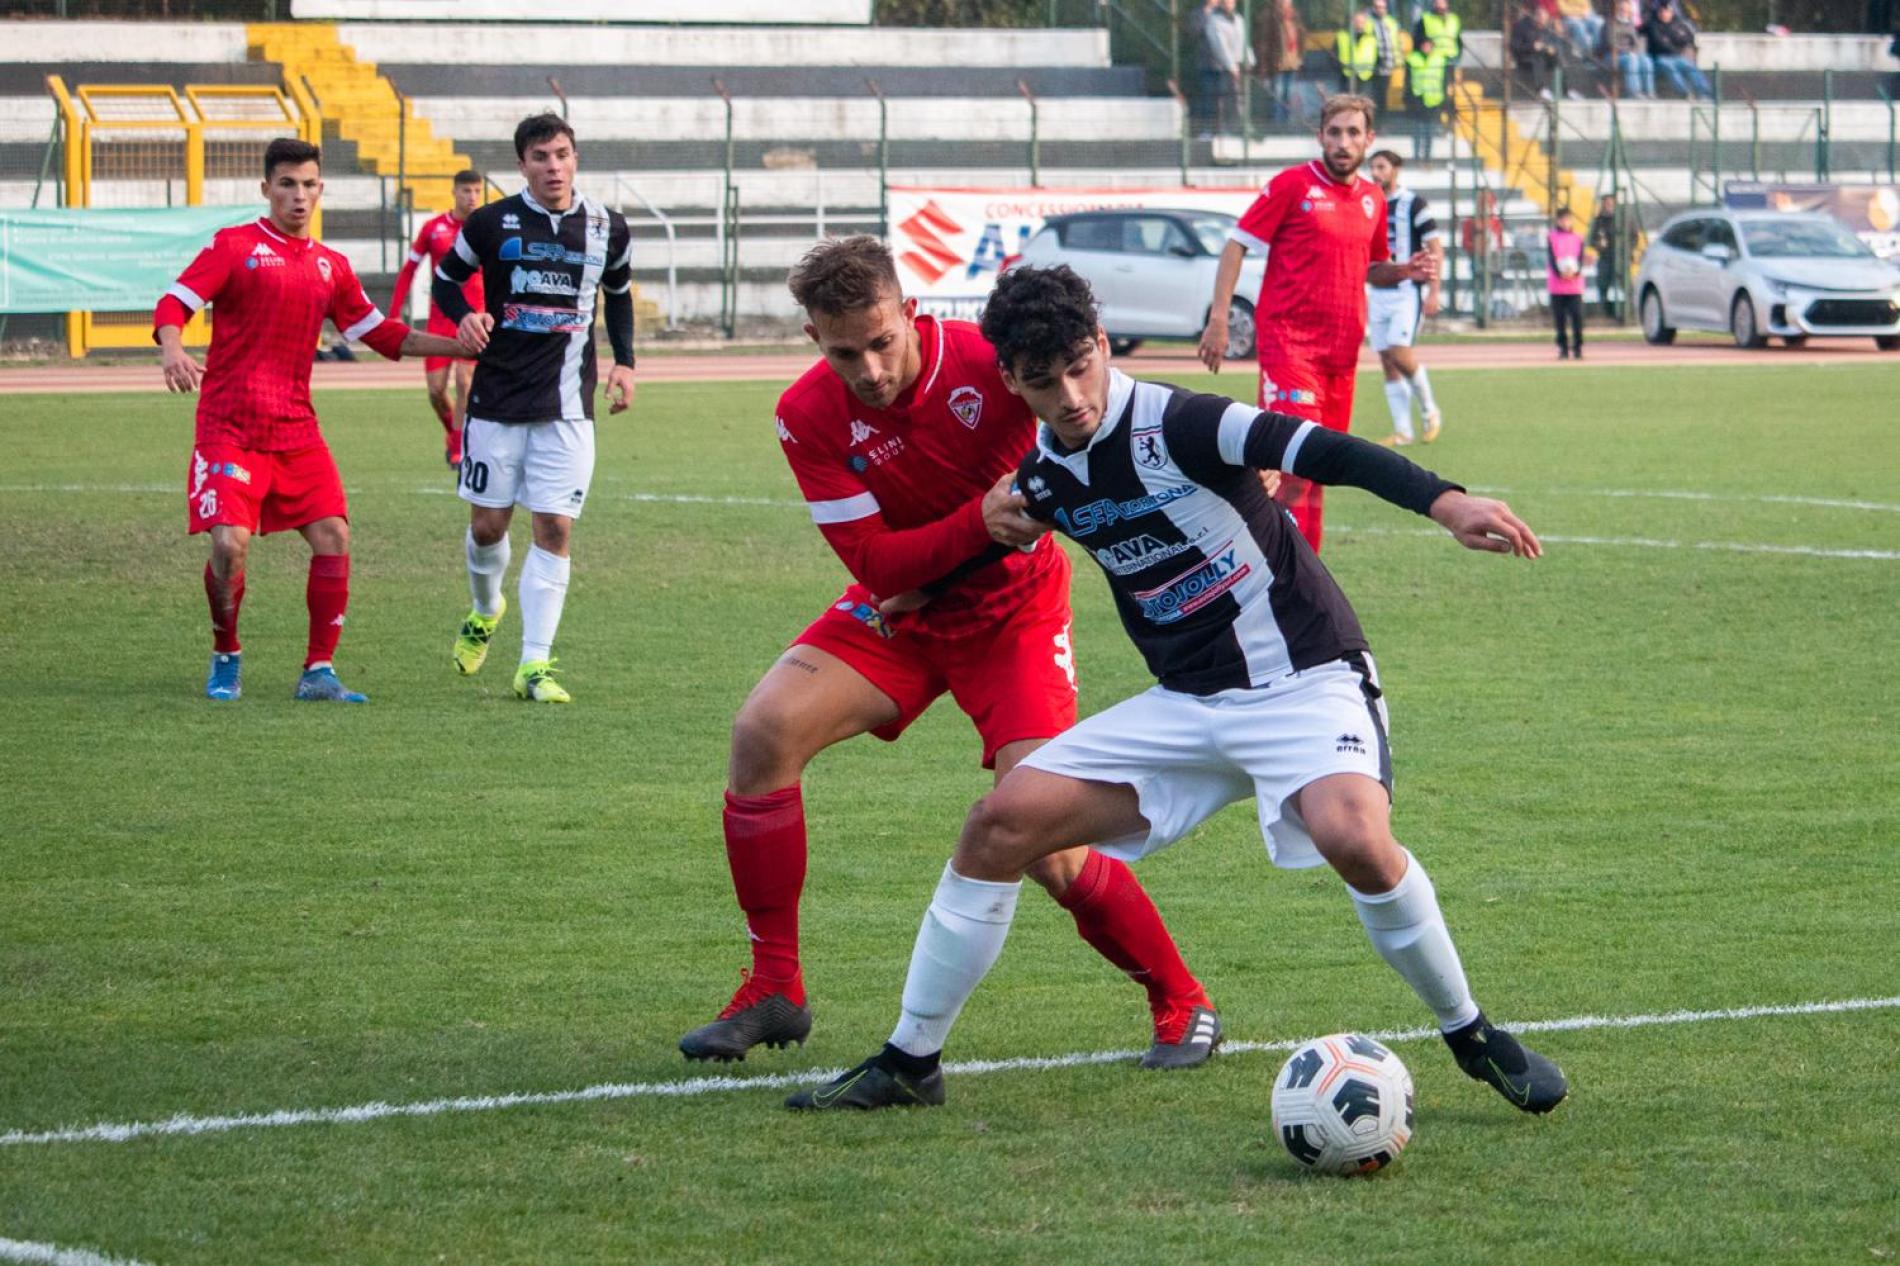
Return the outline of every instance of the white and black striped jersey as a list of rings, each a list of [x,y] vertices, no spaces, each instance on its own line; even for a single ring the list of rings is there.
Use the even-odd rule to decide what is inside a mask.
[[[1335,581],[1280,507],[1266,495],[1256,471],[1277,468],[1320,483],[1355,485],[1423,515],[1442,492],[1459,488],[1386,449],[1304,420],[1159,383],[1138,382],[1114,370],[1105,418],[1085,448],[1069,453],[1045,424],[1019,470],[1018,485],[1030,512],[1086,548],[1105,571],[1124,627],[1163,687],[1197,695],[1265,684],[1277,677],[1369,649],[1355,614]]]
[[[593,199],[577,196],[565,212],[548,211],[526,191],[477,208],[466,220],[454,246],[437,267],[432,296],[447,317],[458,322],[469,306],[459,298],[461,285],[479,268],[483,276],[486,311],[495,319],[490,342],[476,364],[467,407],[473,416],[506,423],[591,419],[597,379],[594,322],[597,293],[624,294],[631,288],[631,236],[624,216]]]
[[[1425,199],[1412,190],[1400,187],[1387,196],[1386,222],[1390,259],[1402,263],[1423,248],[1430,241],[1440,239],[1442,235],[1429,210]],[[1406,282],[1401,284],[1413,286],[1417,283]]]

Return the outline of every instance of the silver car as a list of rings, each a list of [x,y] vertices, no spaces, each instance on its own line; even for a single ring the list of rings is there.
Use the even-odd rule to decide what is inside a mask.
[[[1652,344],[1672,343],[1679,328],[1728,331],[1739,348],[1761,348],[1772,335],[1790,346],[1800,346],[1811,336],[1872,336],[1882,350],[1900,350],[1900,270],[1878,258],[1859,238],[1833,218],[1822,214],[1710,209],[1684,213],[1669,220],[1645,255],[1634,284],[1644,336]]]
[[[1145,338],[1197,338],[1205,327],[1219,258],[1236,217],[1221,212],[1165,209],[1118,209],[1051,216],[1025,246],[1017,262],[1040,268],[1065,263],[1089,282],[1101,307],[1101,321],[1117,353],[1129,352]],[[1264,255],[1250,251],[1229,309],[1227,358],[1244,359],[1254,356],[1256,334],[1252,297],[1259,293],[1264,271]]]

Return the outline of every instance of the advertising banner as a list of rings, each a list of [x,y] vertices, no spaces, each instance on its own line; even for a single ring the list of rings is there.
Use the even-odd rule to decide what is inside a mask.
[[[1822,212],[1833,216],[1863,239],[1878,256],[1890,259],[1900,258],[1900,184],[1843,185],[1827,183],[1779,183],[1731,181],[1724,186],[1724,203],[1732,209],[1769,209],[1787,212]]]
[[[531,5],[515,0],[292,0],[291,15],[298,19],[430,21],[456,22],[479,21],[563,22],[777,24],[793,21],[800,24],[869,25],[872,0],[803,0],[790,10],[778,0],[541,0]]]
[[[216,207],[36,210],[0,209],[0,313],[115,312],[149,310],[217,230],[257,219],[261,208],[254,206]]]
[[[973,319],[979,315],[1003,259],[1017,253],[1049,216],[1081,211],[1128,208],[1211,210],[1239,216],[1258,193],[1258,188],[1037,189],[971,189],[892,186],[888,191],[890,239],[904,293],[919,298],[921,310],[954,318]]]

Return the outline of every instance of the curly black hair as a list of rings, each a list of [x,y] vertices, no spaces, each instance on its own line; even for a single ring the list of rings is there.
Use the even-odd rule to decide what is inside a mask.
[[[996,350],[999,364],[1014,375],[1026,375],[1072,357],[1097,334],[1098,304],[1087,281],[1064,264],[1048,268],[1018,267],[1003,272],[991,294],[981,320],[981,332]]]

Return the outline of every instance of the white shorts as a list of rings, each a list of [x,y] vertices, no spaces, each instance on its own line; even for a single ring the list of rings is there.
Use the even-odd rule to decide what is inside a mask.
[[[464,458],[458,474],[458,496],[475,505],[496,509],[521,505],[533,512],[579,518],[589,489],[595,462],[594,423],[589,420],[561,420],[538,423],[502,423],[469,416],[464,433]]]
[[[1088,718],[1031,753],[1021,764],[1070,778],[1131,785],[1136,791],[1148,831],[1093,844],[1100,851],[1130,862],[1168,846],[1228,804],[1253,796],[1270,859],[1281,868],[1305,868],[1324,862],[1291,800],[1301,788],[1320,778],[1339,773],[1360,773],[1392,788],[1385,708],[1370,655],[1365,655],[1365,675],[1343,660],[1291,674],[1262,687],[1234,689],[1204,697],[1156,687]]]
[[[1368,299],[1368,338],[1374,351],[1382,351],[1395,347],[1409,347],[1414,344],[1422,321],[1422,291],[1412,283],[1390,288],[1370,287]]]

